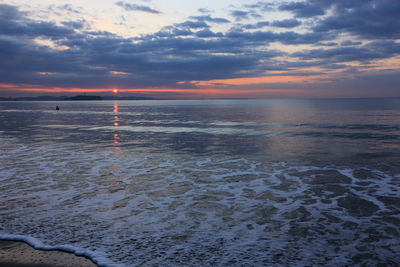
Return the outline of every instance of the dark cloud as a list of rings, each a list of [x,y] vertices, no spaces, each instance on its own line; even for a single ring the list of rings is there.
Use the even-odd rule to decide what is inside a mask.
[[[372,60],[388,58],[395,56],[400,54],[400,47],[398,43],[393,41],[376,41],[363,46],[357,47],[338,47],[330,49],[316,49],[294,53],[293,56],[301,58],[302,60],[321,59],[328,59],[332,62],[344,62],[353,61],[368,62]]]
[[[169,35],[161,36],[161,32],[141,39],[137,39],[134,44],[130,38],[122,38],[107,32],[86,32],[76,33],[70,30],[71,26],[80,27],[67,22],[61,27],[65,34],[54,40],[57,45],[70,46],[70,50],[54,50],[36,43],[31,40],[42,35],[42,31],[51,29],[54,36],[54,23],[32,21],[22,16],[15,8],[14,21],[7,21],[9,28],[15,28],[15,24],[30,28],[35,30],[26,35],[27,40],[8,38],[21,33],[13,31],[2,31],[0,41],[1,56],[0,71],[1,82],[18,84],[22,82],[43,87],[74,87],[95,88],[111,86],[118,86],[127,88],[161,86],[179,86],[178,81],[185,80],[201,80],[240,77],[243,70],[253,74],[262,72],[259,59],[273,56],[273,54],[260,56],[246,53],[246,47],[241,44],[223,37],[223,33],[215,33],[208,29],[208,25],[201,21],[188,21],[169,27]],[[126,72],[123,76],[113,75],[109,72],[116,70]],[[192,35],[192,38],[178,38],[182,35]],[[189,29],[201,29],[193,34]],[[214,41],[202,40],[216,37]],[[39,73],[51,73],[46,76]],[[232,53],[226,56],[222,53]]]
[[[369,39],[386,38],[384,39],[400,38],[400,20],[398,19],[400,15],[400,1],[396,0],[381,0],[377,1],[371,0],[338,0],[334,1],[328,0],[309,0],[302,2],[287,2],[280,5],[279,9],[283,11],[288,11],[292,13],[297,17],[304,18],[311,18],[316,17],[318,18],[314,21],[315,25],[312,30],[318,32],[326,32],[333,31],[349,33],[365,39]],[[328,15],[324,17],[319,17],[322,15]]]
[[[199,7],[198,12],[203,13],[212,13],[213,11],[207,8],[200,8]]]
[[[340,45],[344,46],[349,46],[360,45],[363,43],[359,41],[355,41],[347,40],[340,43]],[[336,43],[335,44],[336,46]]]
[[[18,8],[8,5],[0,5],[0,34],[3,35],[16,36],[45,37],[53,39],[57,39],[62,38],[69,35],[74,34],[74,30],[69,27],[56,25],[54,22],[40,21],[35,21],[31,20],[26,17],[26,13],[18,11]]]
[[[310,1],[306,2],[291,2],[282,4],[279,8],[279,10],[284,11],[289,11],[294,13],[297,17],[301,17],[306,18],[325,14],[326,4],[322,2],[326,1],[321,1],[321,2],[318,6],[318,4],[314,4],[315,1]]]
[[[301,25],[301,21],[294,19],[284,19],[286,20],[273,21],[271,24],[271,26],[277,27],[288,28],[293,28],[298,26]]]
[[[180,27],[192,29],[205,28],[209,28],[210,26],[206,23],[203,21],[186,21],[181,23],[175,24],[175,26]]]
[[[68,12],[78,14],[82,13],[78,9],[74,7],[70,4],[65,4],[63,5],[50,5],[48,9],[50,11],[54,11],[59,10]]]
[[[261,18],[261,16],[259,14],[252,10],[245,11],[243,10],[233,10],[231,13],[231,15],[238,21],[253,18]]]
[[[211,33],[211,30],[205,31],[211,27],[208,24],[203,21],[193,21],[189,20],[191,21],[186,21],[162,28],[161,30],[153,34],[149,34],[135,39],[140,40],[159,38],[170,38],[182,36],[188,36],[195,35],[193,31],[191,30],[196,30],[203,29],[203,32]],[[211,37],[211,34],[210,36],[207,37]]]
[[[374,7],[381,1],[369,0],[334,0],[336,1],[328,0],[306,0],[308,1],[289,2],[285,2],[281,4],[278,8],[279,10],[292,12],[295,16],[304,18],[308,18],[327,14],[327,11],[330,10],[334,12],[341,12],[346,10],[357,9],[363,6],[370,6]],[[386,1],[391,2],[397,2],[397,0],[381,0],[384,2]]]
[[[324,46],[331,47],[336,46],[339,44],[336,42],[319,42],[312,45],[317,46]]]
[[[247,4],[243,6],[246,8],[253,9],[257,9],[263,11],[273,11],[275,9],[276,5],[277,4],[265,2],[260,1],[254,4]]]
[[[249,24],[241,25],[242,28],[247,29],[259,29],[270,25],[270,22],[266,21],[260,21],[254,24]]]
[[[279,8],[292,12],[294,16],[301,19],[289,19],[270,22],[260,20],[250,24],[232,23],[229,30],[222,32],[216,32],[213,23],[229,23],[229,20],[208,15],[192,16],[185,21],[164,27],[157,32],[129,38],[120,36],[106,31],[90,31],[90,24],[84,20],[70,20],[59,23],[35,20],[14,6],[0,3],[0,82],[14,84],[24,83],[42,88],[61,87],[100,88],[118,86],[122,88],[196,88],[195,84],[181,81],[203,81],[207,80],[265,76],[269,70],[300,76],[325,74],[323,71],[301,71],[301,68],[316,67],[322,70],[356,74],[375,65],[376,60],[390,58],[400,55],[400,49],[397,41],[399,32],[395,18],[398,13],[395,1],[387,0],[376,1],[336,0],[304,1],[280,4]],[[251,5],[246,5],[247,9],[233,11],[232,15],[238,20],[257,18],[264,8],[261,2]],[[271,49],[270,43],[279,43],[287,45],[310,44],[316,49],[303,49],[295,53],[287,53]],[[317,86],[319,85],[275,84],[273,88]],[[275,27],[293,28],[302,24],[302,31],[287,30],[280,32]],[[36,41],[38,37],[52,42],[54,46],[41,45]],[[359,66],[347,63],[356,60]],[[115,71],[124,72],[124,75],[115,75]],[[269,31],[262,28],[267,26],[272,26]],[[256,85],[260,88],[273,85]],[[353,24],[362,19],[364,23]],[[358,38],[343,38],[356,35]],[[70,48],[66,50],[58,49],[64,47]],[[327,16],[319,17],[322,13]],[[372,28],[368,33],[367,27]]]
[[[200,16],[192,16],[188,18],[193,19],[195,20],[208,22],[220,24],[223,23],[227,23],[231,22],[229,20],[224,18],[212,17],[209,15],[204,15]]]
[[[67,27],[74,29],[82,29],[88,25],[88,23],[84,20],[79,20],[75,21],[65,21],[61,22],[61,24]]]
[[[161,12],[148,6],[128,3],[121,1],[119,1],[115,3],[116,5],[121,7],[122,8],[127,11],[138,11],[150,13],[155,14],[161,14]]]
[[[6,4],[0,4],[0,20],[6,21],[9,20],[16,20],[20,18],[21,17],[25,16],[25,13],[22,12],[18,10],[18,7]]]
[[[270,31],[260,31],[250,32],[244,31],[240,29],[231,29],[226,35],[227,37],[245,42],[263,42],[266,44],[270,42],[280,42],[284,44],[311,44],[326,40],[331,40],[337,36],[332,34],[332,35],[316,33],[308,33],[302,34],[291,31],[287,32],[278,33]]]
[[[173,27],[167,27],[162,30],[156,33],[155,34],[156,37],[167,38],[183,36],[188,36],[193,35],[193,32],[189,29],[181,29]]]
[[[216,33],[208,29],[204,29],[204,30],[198,31],[194,34],[198,37],[203,38],[220,37],[218,38],[223,37],[223,34],[220,32]]]
[[[351,33],[361,38],[369,39],[386,38],[384,39],[400,38],[400,1],[396,0],[367,1],[349,1],[346,6],[345,3],[335,5],[331,16],[321,19],[313,29],[314,31],[321,32],[335,31]]]

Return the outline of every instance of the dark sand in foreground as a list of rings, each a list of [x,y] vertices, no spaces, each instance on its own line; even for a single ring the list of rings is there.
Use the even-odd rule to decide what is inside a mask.
[[[49,251],[37,250],[23,242],[0,240],[0,267],[70,267],[98,267],[89,259],[81,256],[77,256],[71,253],[60,251]]]

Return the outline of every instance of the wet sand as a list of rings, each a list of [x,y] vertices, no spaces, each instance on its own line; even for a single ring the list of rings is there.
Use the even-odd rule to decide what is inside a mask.
[[[48,251],[38,250],[33,248],[24,242],[4,240],[0,240],[0,267],[98,267],[89,259],[81,256],[77,256],[71,253],[56,250],[52,251]]]

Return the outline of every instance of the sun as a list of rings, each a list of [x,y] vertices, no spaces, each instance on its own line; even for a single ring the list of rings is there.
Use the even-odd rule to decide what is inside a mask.
[[[113,93],[118,93],[118,89],[113,89]]]

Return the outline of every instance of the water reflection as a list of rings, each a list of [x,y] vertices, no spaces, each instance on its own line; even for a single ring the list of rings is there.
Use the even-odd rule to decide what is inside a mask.
[[[113,125],[114,127],[118,127],[119,126],[120,118],[118,115],[119,113],[119,109],[118,102],[114,102],[113,105],[113,112],[115,115],[114,114]],[[117,130],[119,129],[115,128],[116,133],[115,131],[113,134],[114,151],[118,152],[119,151],[121,150],[120,143],[120,135]],[[119,153],[115,154],[116,158],[119,158]]]
[[[113,118],[113,125],[115,129],[115,133],[114,131],[113,136],[114,149],[115,151],[119,151],[121,150],[120,143],[120,135],[117,128],[120,124],[120,117],[116,114],[119,114],[119,109],[118,102],[114,102],[113,107],[113,113],[115,114]]]
[[[122,159],[121,150],[121,138],[118,127],[120,125],[120,121],[119,110],[118,102],[114,102],[113,105],[113,112],[114,114],[112,122],[114,130],[112,134],[112,138],[114,147],[114,161],[112,165],[112,170],[114,175],[114,179],[110,180],[109,183],[109,190],[110,192],[114,192],[125,189],[127,185],[123,182],[123,178],[121,173],[122,169],[122,166],[120,160]]]

